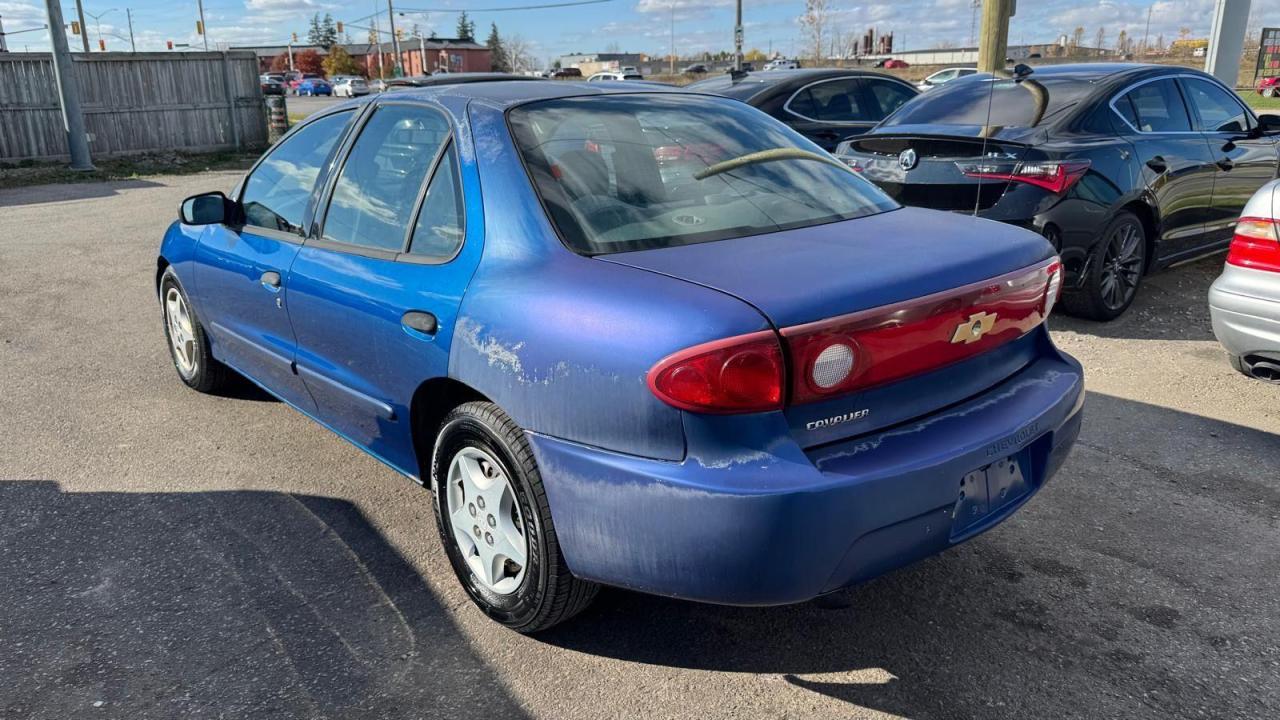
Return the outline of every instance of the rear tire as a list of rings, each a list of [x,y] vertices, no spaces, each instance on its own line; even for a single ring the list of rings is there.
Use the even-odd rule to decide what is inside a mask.
[[[1274,87],[1269,87],[1262,90],[1261,93],[1262,96],[1268,98],[1273,97],[1275,91]]]
[[[1145,271],[1147,250],[1145,229],[1138,217],[1131,212],[1121,210],[1111,221],[1104,230],[1099,241],[1089,255],[1085,266],[1083,282],[1080,288],[1064,293],[1061,303],[1064,312],[1074,316],[1104,322],[1116,319],[1126,311],[1136,297]]]
[[[571,576],[561,552],[540,473],[524,432],[496,404],[478,401],[462,404],[447,415],[436,438],[431,467],[433,501],[440,537],[454,571],[472,601],[490,618],[520,633],[532,633],[544,630],[573,617],[587,607],[597,594],[598,585]],[[481,474],[474,476],[489,492],[477,492],[478,484],[462,477],[470,466]],[[510,552],[495,551],[491,531],[501,547],[503,537],[515,541]],[[523,565],[508,559],[523,556]]]

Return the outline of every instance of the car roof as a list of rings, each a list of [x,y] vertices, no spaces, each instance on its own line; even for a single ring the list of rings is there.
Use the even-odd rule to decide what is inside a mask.
[[[725,92],[734,89],[732,96],[741,99],[755,96],[771,88],[787,84],[799,85],[814,81],[831,78],[854,77],[870,77],[893,80],[910,86],[910,84],[894,76],[868,69],[854,68],[799,68],[748,72],[735,78],[729,73],[690,84],[687,89],[716,94],[730,94]],[[752,87],[756,88],[755,92],[748,91]]]
[[[472,100],[481,100],[502,107],[509,107],[531,101],[572,97],[643,92],[648,93],[679,93],[684,91],[678,87],[640,81],[594,82],[530,82],[508,80],[491,82],[480,82],[422,87],[398,91],[393,96],[398,99],[416,98],[437,100],[444,97],[454,97]]]
[[[461,73],[444,73],[427,76],[422,75],[396,78],[386,80],[387,84],[406,85],[421,87],[474,83],[481,83],[511,81],[544,81],[544,78],[504,73],[484,72],[465,72]]]

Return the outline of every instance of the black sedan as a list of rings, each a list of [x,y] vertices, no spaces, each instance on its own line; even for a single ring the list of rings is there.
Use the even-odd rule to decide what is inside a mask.
[[[786,123],[828,151],[834,150],[842,140],[865,132],[920,93],[911,84],[890,76],[874,72],[840,69],[798,69],[722,75],[689,85],[689,90],[726,96],[743,101]]]
[[[1225,249],[1244,204],[1258,187],[1277,176],[1280,117],[1254,114],[1235,93],[1204,72],[1166,66],[1085,64],[1030,68],[1020,64],[1010,76],[975,75],[953,81],[918,98],[870,132],[840,145],[836,155],[904,204],[969,213],[1030,228],[1044,235],[1059,249],[1067,271],[1062,308],[1069,313],[1098,320],[1115,319],[1130,306],[1145,272]]]

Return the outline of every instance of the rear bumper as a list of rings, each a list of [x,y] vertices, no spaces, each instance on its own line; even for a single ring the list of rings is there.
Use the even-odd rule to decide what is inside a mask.
[[[800,602],[876,576],[960,543],[998,524],[1028,500],[1060,466],[1079,432],[1084,383],[1079,363],[1055,351],[982,395],[938,413],[848,441],[805,451],[786,443],[722,454],[717,461],[700,460],[692,448],[685,462],[663,462],[615,454],[540,435],[529,435],[542,472],[562,550],[572,572],[582,578],[651,593],[726,604],[770,605]],[[1026,477],[1025,493],[989,500],[994,509],[967,526],[955,517],[973,506],[956,504],[966,474],[1015,455]]]
[[[1280,353],[1280,298],[1267,297],[1267,292],[1280,293],[1280,275],[1272,273],[1226,265],[1223,273],[1212,285],[1209,292],[1210,313],[1215,336],[1230,354],[1240,356],[1258,353]]]

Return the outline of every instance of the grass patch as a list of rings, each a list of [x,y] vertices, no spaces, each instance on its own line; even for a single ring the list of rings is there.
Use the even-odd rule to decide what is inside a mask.
[[[1280,97],[1264,97],[1253,92],[1246,91],[1241,93],[1242,99],[1251,107],[1256,111],[1263,112],[1269,112],[1280,111]]]
[[[259,152],[228,152],[200,153],[162,152],[94,159],[95,170],[85,172],[71,171],[63,161],[58,163],[27,161],[15,164],[0,163],[0,189],[45,184],[119,180],[158,175],[184,175],[216,170],[229,170],[246,169],[260,156]]]

